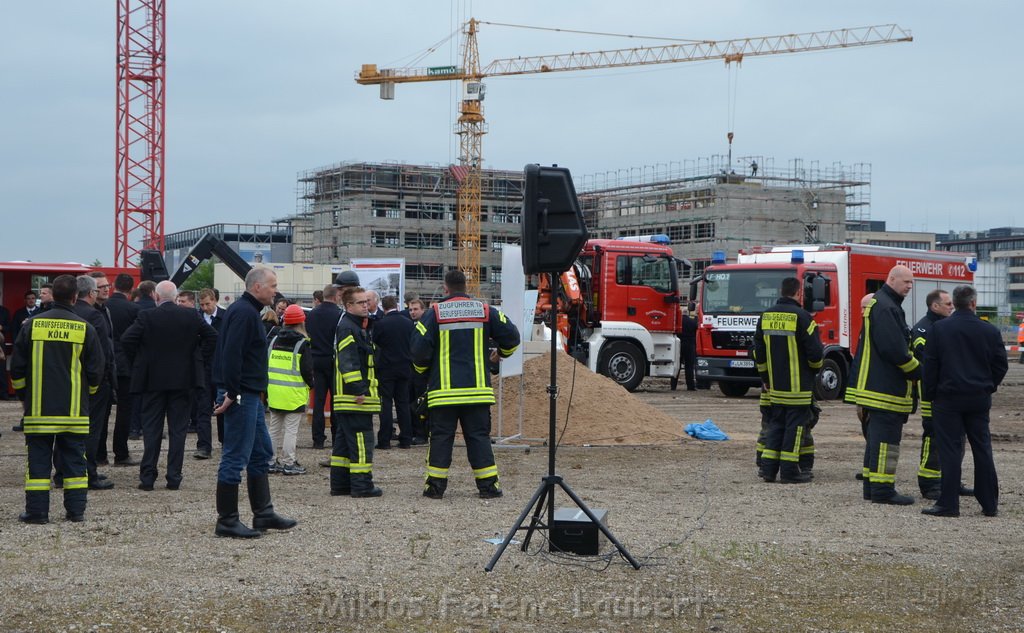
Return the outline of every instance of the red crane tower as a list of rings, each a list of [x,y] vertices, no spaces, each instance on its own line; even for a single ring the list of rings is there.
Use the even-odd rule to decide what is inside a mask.
[[[166,0],[118,0],[117,105],[116,122],[115,237],[114,266],[131,267],[142,249],[164,250],[164,224],[165,92],[166,53],[165,44]]]

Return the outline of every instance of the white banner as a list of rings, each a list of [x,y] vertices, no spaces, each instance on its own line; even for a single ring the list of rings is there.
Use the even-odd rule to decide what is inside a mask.
[[[525,304],[526,300],[524,292],[526,282],[521,259],[521,247],[517,245],[502,244],[502,251],[501,288],[502,312],[516,325],[524,341],[529,330],[524,323]],[[521,375],[523,371],[523,345],[521,344],[518,350],[510,357],[502,361],[500,365],[500,376],[505,377]],[[529,312],[531,316],[529,324],[532,329],[532,311],[533,305],[531,303]]]
[[[397,297],[400,306],[403,306],[404,284],[404,274],[405,258],[377,258],[375,259],[352,259],[350,263],[351,268],[359,277],[361,287],[367,290],[375,290],[380,297],[391,295]]]

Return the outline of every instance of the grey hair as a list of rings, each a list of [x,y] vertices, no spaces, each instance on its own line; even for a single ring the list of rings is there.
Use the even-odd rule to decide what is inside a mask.
[[[157,301],[161,303],[175,300],[178,294],[178,290],[174,283],[168,280],[164,280],[157,284],[155,290]]]
[[[96,279],[88,275],[80,275],[76,278],[77,280],[78,298],[82,298],[88,296],[93,291],[97,289]]]
[[[254,267],[245,275],[245,287],[246,291],[251,291],[257,283],[265,283],[270,279],[271,275],[275,275],[274,271],[266,267]]]

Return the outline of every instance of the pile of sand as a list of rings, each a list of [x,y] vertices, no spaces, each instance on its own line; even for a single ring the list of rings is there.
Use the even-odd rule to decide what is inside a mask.
[[[558,358],[557,381],[559,396],[557,400],[556,435],[562,445],[647,445],[676,443],[686,436],[683,430],[684,423],[645,403],[607,377],[594,373],[568,355],[560,354]],[[525,361],[523,372],[523,437],[530,440],[546,440],[549,435],[549,399],[547,388],[550,383],[550,353]],[[517,432],[520,406],[520,377],[503,379],[502,409],[503,435],[508,436]],[[497,437],[497,408],[495,406],[493,434]]]

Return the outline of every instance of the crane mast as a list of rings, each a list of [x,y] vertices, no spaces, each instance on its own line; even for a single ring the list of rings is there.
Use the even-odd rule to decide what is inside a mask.
[[[132,267],[143,249],[164,250],[164,230],[165,84],[166,57],[165,40],[166,0],[118,0],[117,15],[117,78],[115,184],[115,229],[114,266]]]

